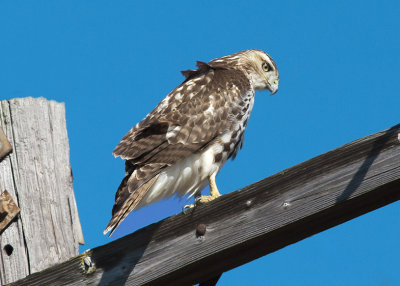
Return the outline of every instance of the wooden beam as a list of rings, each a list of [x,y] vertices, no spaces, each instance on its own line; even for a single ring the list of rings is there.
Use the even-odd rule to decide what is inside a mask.
[[[17,285],[84,285],[88,284],[113,285],[189,285],[213,279],[224,272],[322,231],[400,199],[400,143],[399,138],[400,124],[389,129],[358,140],[281,172],[244,188],[226,195],[205,205],[196,207],[190,214],[178,214],[146,227],[120,239],[86,252],[78,257],[20,281]]]

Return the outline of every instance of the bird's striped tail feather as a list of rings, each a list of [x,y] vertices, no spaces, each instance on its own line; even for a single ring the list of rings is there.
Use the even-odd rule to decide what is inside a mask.
[[[146,194],[150,188],[156,181],[159,175],[159,174],[156,175],[136,189],[132,192],[129,187],[130,183],[130,178],[133,173],[128,173],[123,180],[120,185],[117,191],[116,196],[115,203],[113,207],[112,213],[112,217],[108,224],[103,233],[106,234],[110,231],[109,236],[111,236],[114,231],[132,210],[138,205],[141,200]]]

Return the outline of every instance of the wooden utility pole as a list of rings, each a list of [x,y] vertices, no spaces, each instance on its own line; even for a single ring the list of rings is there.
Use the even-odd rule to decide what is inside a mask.
[[[83,237],[72,185],[72,174],[69,159],[69,147],[66,126],[64,104],[42,98],[23,98],[0,101],[0,126],[13,149],[12,153],[0,159],[0,194],[7,190],[14,202],[20,209],[19,215],[13,219],[11,223],[0,231],[0,284],[4,285],[69,259],[79,253],[78,243],[83,243]]]
[[[191,213],[175,215],[148,226],[120,239],[88,251],[68,261],[18,281],[15,285],[37,286],[46,285],[190,285],[202,282],[206,285],[214,285],[221,274],[226,271],[368,212],[400,199],[400,124],[391,128],[355,141],[274,175],[237,191],[224,195],[209,203],[196,207]]]

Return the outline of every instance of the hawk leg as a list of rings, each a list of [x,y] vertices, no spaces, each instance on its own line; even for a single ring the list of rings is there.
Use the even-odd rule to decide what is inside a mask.
[[[196,196],[195,200],[195,204],[185,205],[182,210],[184,212],[182,213],[186,213],[190,210],[194,208],[196,204],[201,204],[209,202],[221,196],[221,194],[220,194],[215,181],[215,175],[213,175],[208,178],[209,179],[210,191],[210,195],[208,196]]]
[[[221,196],[221,194],[220,194],[215,181],[215,175],[213,175],[208,178],[209,179],[210,191],[210,195],[208,196],[201,196],[197,202],[201,204],[211,201]]]

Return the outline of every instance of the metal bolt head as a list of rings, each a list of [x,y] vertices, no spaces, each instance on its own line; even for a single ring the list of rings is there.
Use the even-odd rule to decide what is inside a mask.
[[[252,200],[247,200],[245,205],[247,210],[248,209],[250,208],[252,204]]]
[[[196,229],[196,236],[204,236],[206,232],[206,225],[204,224],[199,224]]]

